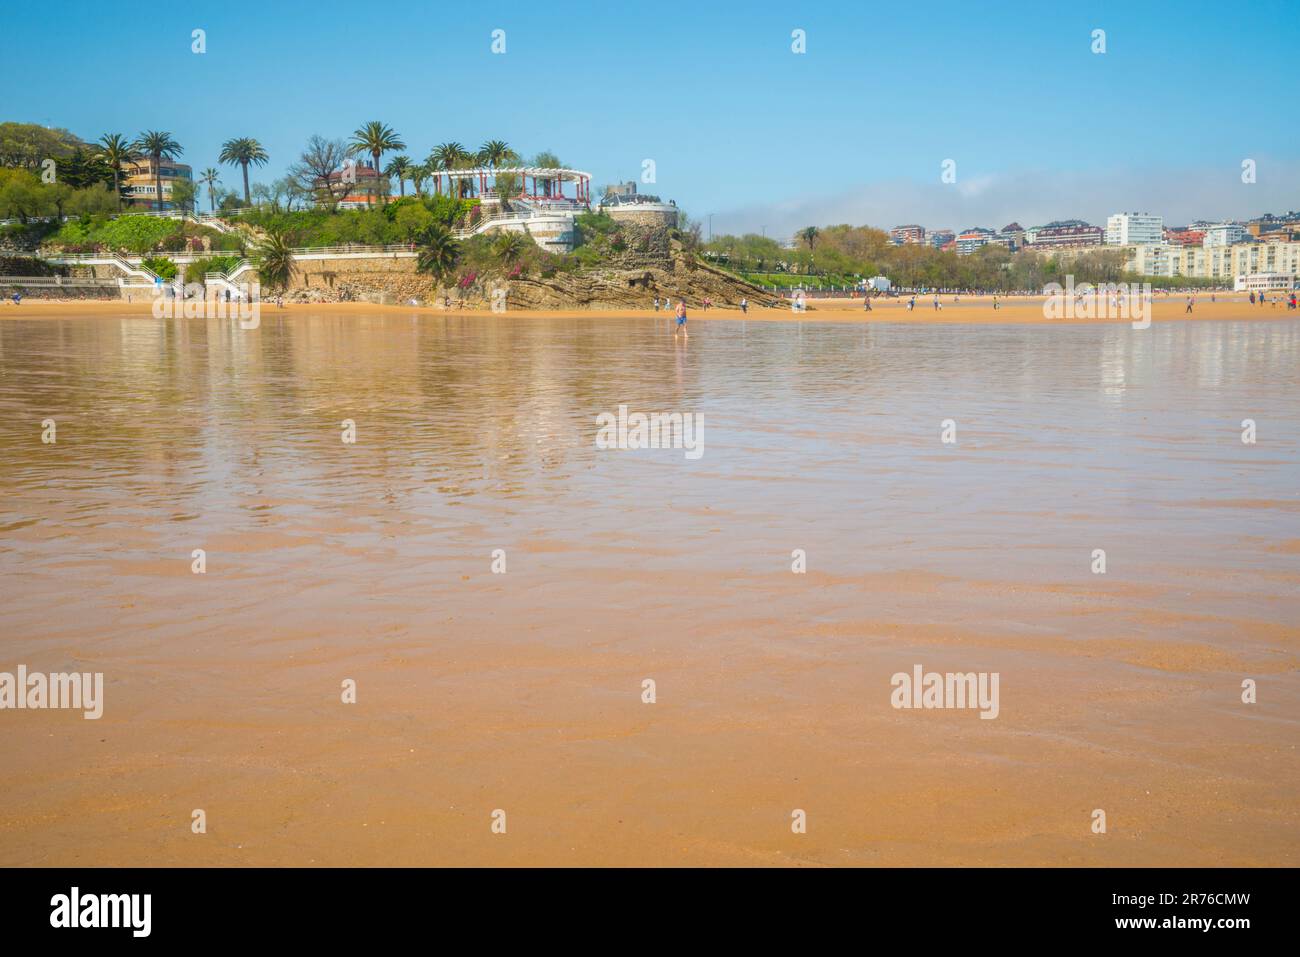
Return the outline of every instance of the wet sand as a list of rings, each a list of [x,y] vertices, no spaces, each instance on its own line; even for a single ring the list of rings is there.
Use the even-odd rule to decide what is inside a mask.
[[[74,303],[65,322],[0,322],[0,669],[104,671],[107,701],[100,721],[61,711],[0,711],[0,865],[572,865],[1295,865],[1300,859],[1300,495],[1299,322],[1161,323],[1139,333],[1123,324],[1040,327],[944,324],[804,324],[707,322],[686,343],[643,316],[455,316],[406,308],[293,306],[247,333],[220,322],[105,321],[127,313]],[[594,448],[594,414],[618,406],[704,414],[707,451],[696,463],[671,450],[605,451]],[[933,671],[998,671],[1001,712],[893,710],[889,677],[918,663]],[[1241,444],[1241,419],[1259,422],[1258,444]],[[58,421],[58,444],[39,442],[44,417]],[[1241,703],[1242,679],[1259,682],[1258,704]],[[940,420],[956,420],[958,443],[940,443]],[[207,574],[190,573],[192,549],[207,550]],[[190,833],[192,809],[206,810],[208,834]],[[807,550],[808,573],[791,573],[791,550]],[[345,678],[357,680],[357,704],[339,702]],[[792,810],[807,811],[807,834],[791,833]],[[1096,547],[1109,555],[1106,575],[1089,570]],[[19,310],[60,318],[59,307],[25,303]],[[356,421],[357,443],[340,442],[341,420]],[[491,833],[493,810],[507,811],[507,834]],[[1107,811],[1108,833],[1091,833],[1096,808]],[[657,682],[657,703],[642,703],[643,679]],[[506,550],[507,573],[491,572],[495,548]]]

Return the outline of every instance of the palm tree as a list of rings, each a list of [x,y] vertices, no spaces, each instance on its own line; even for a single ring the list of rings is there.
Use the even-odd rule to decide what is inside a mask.
[[[480,147],[477,156],[478,160],[488,166],[495,167],[513,159],[515,155],[506,142],[499,140],[489,140]]]
[[[122,164],[133,157],[133,152],[129,143],[122,134],[113,133],[102,136],[100,140],[101,149],[99,156],[112,168],[114,181],[114,192],[117,199],[117,207],[121,210],[121,201],[120,180]]]
[[[145,131],[139,135],[131,146],[132,150],[151,159],[154,167],[155,191],[155,200],[159,211],[163,208],[161,181],[161,163],[163,158],[174,160],[184,151],[179,143],[167,131]]]
[[[517,153],[502,140],[489,140],[480,147],[478,154],[478,161],[494,169],[502,165],[517,162],[519,158]],[[512,173],[505,176],[494,175],[494,186],[500,201],[508,200],[516,191],[516,178]]]
[[[242,165],[243,175],[245,205],[251,204],[248,169],[250,163],[265,165],[269,159],[269,155],[257,140],[249,137],[241,137],[228,140],[223,144],[219,157],[219,162]]]
[[[379,121],[370,121],[364,126],[355,131],[349,146],[349,152],[354,155],[369,153],[373,159],[373,166],[378,176],[380,168],[380,157],[385,152],[403,149],[407,147],[395,131]]]
[[[440,144],[433,149],[429,158],[430,163],[434,170],[450,172],[454,170],[466,160],[469,154],[460,143],[453,141]],[[452,178],[448,176],[449,192],[452,192]],[[465,185],[462,181],[460,193],[462,196]],[[441,176],[435,177],[435,182],[440,184]]]
[[[220,177],[219,171],[214,168],[210,167],[203,170],[200,174],[198,180],[199,183],[207,186],[210,203],[210,210],[215,212],[215,187]]]
[[[407,176],[413,177],[415,166],[410,158],[404,155],[399,155],[391,160],[384,170],[384,175],[391,178],[396,177],[399,181],[400,196],[404,198],[404,186]]]
[[[425,180],[431,177],[431,173],[428,163],[412,163],[407,174],[415,189],[417,197],[422,197],[422,185]]]
[[[460,246],[448,228],[439,223],[434,223],[425,230],[418,239],[419,247],[417,258],[417,271],[431,273],[435,278],[441,279],[454,267],[459,257]]]
[[[261,282],[272,288],[286,289],[297,268],[293,256],[292,249],[285,234],[281,231],[269,230],[265,238],[253,249]]]
[[[517,261],[522,255],[528,244],[528,240],[523,234],[512,232],[502,232],[492,244],[493,252],[503,263],[508,265]]]
[[[815,226],[810,226],[799,231],[797,236],[805,241],[809,245],[810,252],[814,251],[816,241],[820,234],[820,230]]]

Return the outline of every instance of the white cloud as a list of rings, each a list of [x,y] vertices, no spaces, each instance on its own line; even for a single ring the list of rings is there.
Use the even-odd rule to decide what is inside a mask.
[[[853,224],[886,228],[903,223],[919,223],[929,228],[962,228],[979,225],[997,228],[1015,221],[1026,227],[1061,219],[1080,218],[1101,226],[1109,214],[1125,210],[1162,214],[1167,225],[1182,225],[1200,219],[1247,219],[1266,212],[1280,213],[1300,208],[1300,163],[1258,158],[1257,183],[1242,184],[1240,166],[1217,168],[1130,168],[1095,171],[1052,172],[1035,170],[981,176],[952,184],[900,180],[866,183],[847,192],[806,196],[779,202],[750,206],[717,213],[713,222],[714,234],[766,231],[767,236],[782,238],[807,225]]]

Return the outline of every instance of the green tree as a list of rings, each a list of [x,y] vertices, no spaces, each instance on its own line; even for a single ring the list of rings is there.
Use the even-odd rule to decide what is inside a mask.
[[[529,238],[517,232],[503,232],[495,238],[492,245],[493,253],[504,265],[511,265],[519,260],[530,243]]]
[[[216,185],[220,178],[220,173],[216,168],[208,167],[201,172],[198,178],[197,182],[207,187],[208,194],[210,205],[210,211],[215,212],[216,206]]]
[[[496,167],[512,161],[517,158],[515,152],[502,140],[489,140],[480,147],[477,156],[478,161],[490,167]]]
[[[404,202],[399,201],[397,209],[393,217],[393,222],[403,234],[407,241],[411,241],[435,222],[434,216],[421,202]]]
[[[423,197],[422,186],[424,181],[432,175],[427,161],[424,163],[412,163],[407,174],[413,184],[417,197]]]
[[[69,155],[77,148],[86,146],[81,140],[66,129],[58,128],[51,129],[38,124],[3,122],[0,126],[0,166],[25,168],[31,170],[39,169],[43,161],[50,158],[57,160]]]
[[[228,140],[223,144],[218,159],[222,163],[242,166],[245,205],[249,205],[251,201],[248,170],[250,163],[260,166],[265,165],[269,159],[269,154],[256,139],[248,137],[241,137]]]
[[[404,155],[400,155],[393,158],[384,170],[384,175],[391,178],[398,178],[400,197],[405,197],[404,187],[406,179],[412,176],[414,165],[410,158]]]
[[[83,219],[99,215],[109,215],[119,208],[120,196],[105,184],[98,184],[74,192],[68,202],[66,210],[69,215],[82,217]]]
[[[289,241],[283,232],[270,229],[262,241],[254,248],[254,255],[261,282],[271,288],[283,290],[287,288],[297,268]]]
[[[50,210],[49,198],[37,176],[25,169],[0,169],[0,218],[18,218],[24,225],[33,217],[46,215]]]
[[[179,143],[167,131],[145,131],[139,135],[132,145],[132,150],[147,157],[152,161],[154,169],[156,209],[163,209],[163,196],[161,186],[161,163],[164,158],[174,161],[184,150]]]
[[[349,152],[354,155],[369,154],[373,160],[373,168],[378,176],[380,169],[380,160],[383,153],[404,149],[406,145],[395,131],[380,121],[371,121],[355,131],[349,144]]]
[[[437,279],[443,279],[455,266],[460,254],[460,246],[448,228],[436,223],[427,228],[420,236],[417,260],[417,270],[431,274]]]
[[[174,182],[171,195],[172,201],[177,209],[190,213],[194,212],[198,190],[192,180],[180,179]]]
[[[99,155],[111,168],[113,176],[113,189],[117,199],[117,209],[121,209],[121,176],[123,164],[133,158],[133,152],[129,143],[121,133],[106,133],[99,140],[100,151]]]
[[[433,149],[429,158],[430,167],[434,171],[435,191],[440,192],[441,172],[449,173],[463,166],[469,158],[469,154],[460,143],[453,141],[441,143]],[[460,181],[460,188],[454,191],[457,198],[464,197],[466,185],[465,181]],[[448,176],[449,194],[453,192],[453,179]]]

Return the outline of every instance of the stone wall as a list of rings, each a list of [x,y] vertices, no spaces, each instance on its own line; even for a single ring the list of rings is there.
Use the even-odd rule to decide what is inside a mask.
[[[381,303],[403,303],[414,299],[423,302],[432,298],[435,291],[432,278],[416,271],[416,257],[306,259],[297,261],[297,269],[291,281],[288,298],[296,300],[307,299],[314,301],[367,301]]]
[[[639,209],[634,206],[608,206],[605,210],[613,219],[620,223],[626,223],[643,226],[666,226],[673,229],[678,225],[679,213],[675,210],[671,212]]]

